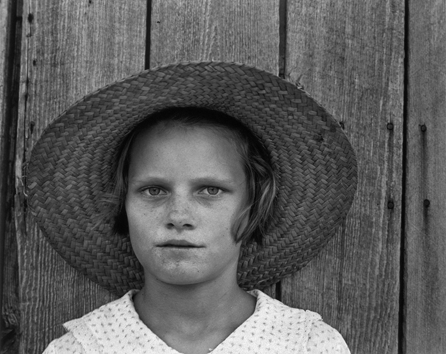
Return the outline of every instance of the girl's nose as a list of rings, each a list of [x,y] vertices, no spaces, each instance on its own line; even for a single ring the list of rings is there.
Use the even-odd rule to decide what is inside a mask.
[[[191,211],[191,206],[187,199],[183,197],[176,196],[172,198],[167,216],[167,222],[166,227],[169,229],[177,229],[178,231],[185,230],[191,230],[195,228],[195,225]]]

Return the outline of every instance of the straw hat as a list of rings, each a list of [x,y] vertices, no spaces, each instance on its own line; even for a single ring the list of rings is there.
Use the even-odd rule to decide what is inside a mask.
[[[109,85],[81,99],[49,125],[33,149],[27,170],[27,189],[29,204],[37,222],[50,243],[68,263],[94,281],[120,296],[132,288],[141,288],[143,284],[143,270],[133,253],[129,238],[114,234],[109,224],[103,222],[98,225],[98,217],[103,214],[102,200],[112,174],[118,149],[125,135],[150,114],[167,107],[199,106],[221,111],[242,121],[260,138],[270,153],[272,165],[278,180],[278,190],[274,221],[261,246],[252,241],[244,247],[239,262],[238,280],[244,289],[261,288],[272,284],[303,267],[315,256],[333,235],[345,217],[352,203],[357,183],[356,159],[351,145],[336,120],[302,90],[294,85],[274,75],[252,67],[231,63],[208,62],[178,64],[145,71]]]

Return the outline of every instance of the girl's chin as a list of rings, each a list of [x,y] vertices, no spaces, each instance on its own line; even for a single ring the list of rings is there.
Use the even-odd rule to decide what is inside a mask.
[[[148,281],[152,284],[151,279],[165,284],[183,286],[196,285],[207,282],[210,277],[206,274],[195,267],[191,267],[186,265],[181,265],[177,263],[175,267],[171,267],[163,269],[159,269],[155,272],[149,272],[149,280],[146,275],[146,282]]]

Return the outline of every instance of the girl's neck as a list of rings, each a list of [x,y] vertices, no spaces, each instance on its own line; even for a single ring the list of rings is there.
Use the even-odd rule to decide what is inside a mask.
[[[187,353],[188,342],[195,350],[202,345],[204,349],[214,348],[247,319],[254,312],[256,299],[239,288],[235,281],[232,286],[222,288],[212,284],[188,286],[176,286],[160,283],[146,283],[145,287],[135,297],[135,307],[141,319],[150,329],[170,346],[182,352]]]

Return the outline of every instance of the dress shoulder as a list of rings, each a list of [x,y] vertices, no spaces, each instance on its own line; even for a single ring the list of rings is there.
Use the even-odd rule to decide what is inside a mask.
[[[320,319],[313,322],[309,332],[307,346],[307,354],[326,354],[330,353],[339,354],[350,354],[350,351],[345,341],[340,333],[335,329]]]
[[[70,331],[62,336],[52,341],[45,350],[42,354],[86,354],[82,346]]]
[[[93,311],[88,313],[82,317],[67,322],[63,325],[68,332],[61,337],[52,341],[45,350],[43,354],[98,354],[103,352],[104,346],[104,342],[113,342],[118,336],[113,334],[114,331],[122,332],[120,326],[125,322],[138,317],[132,306],[132,297],[136,290],[131,290],[121,298],[106,304]]]
[[[273,348],[267,353],[295,353],[318,354],[328,353],[341,354],[351,354],[344,340],[339,332],[323,321],[322,317],[318,314],[312,311],[290,307],[277,300],[270,297],[258,290],[249,292],[258,298],[257,315],[262,319],[265,326],[262,336],[268,341],[274,342],[274,348],[281,348],[275,352]]]

